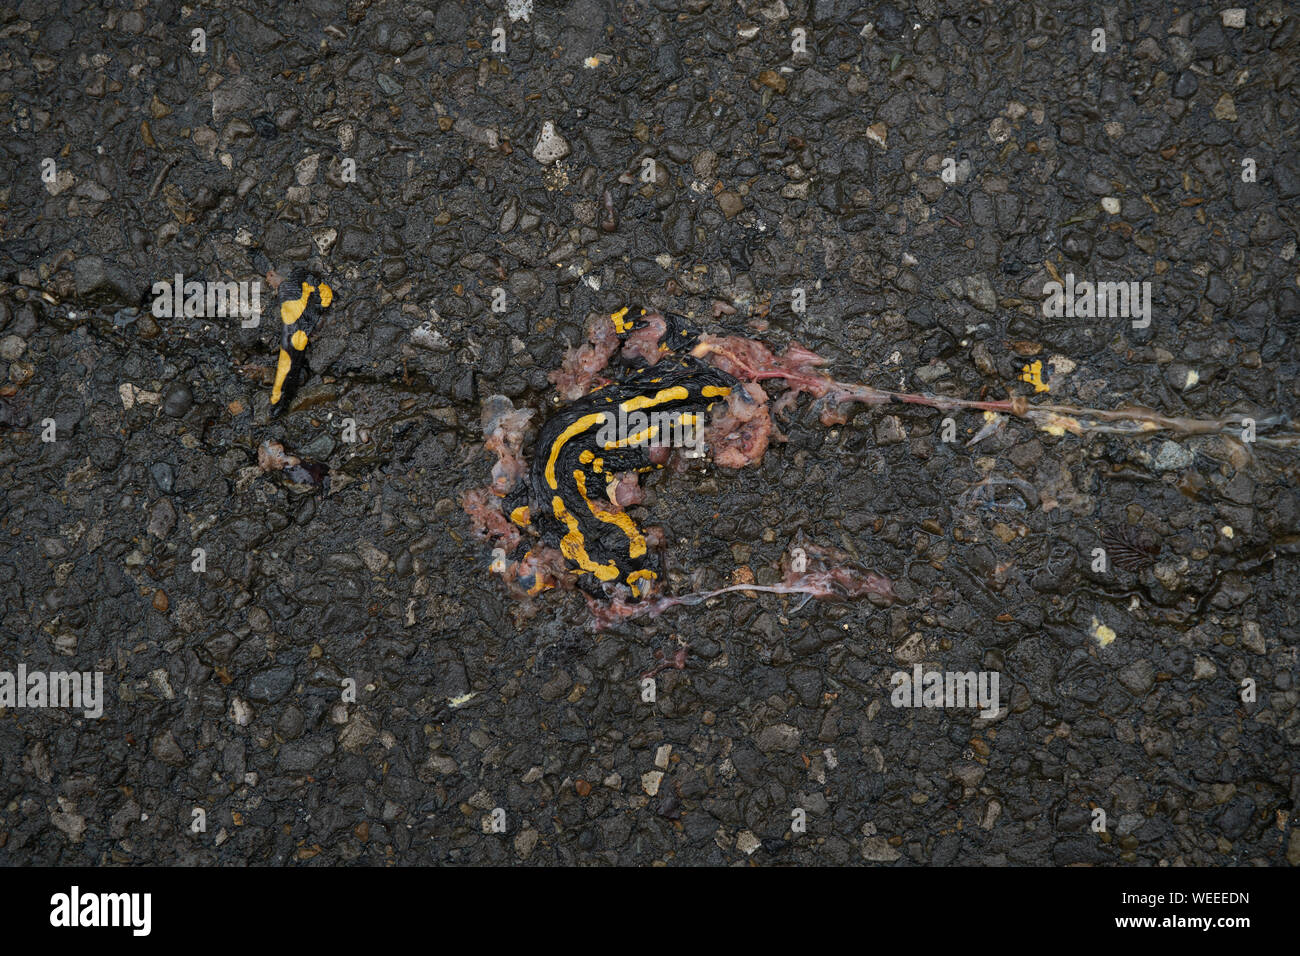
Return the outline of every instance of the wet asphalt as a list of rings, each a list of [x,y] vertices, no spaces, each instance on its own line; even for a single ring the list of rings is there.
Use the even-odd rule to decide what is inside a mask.
[[[848,551],[897,581],[896,607],[735,596],[596,634],[577,595],[547,594],[528,619],[489,571],[489,548],[471,535],[459,494],[488,481],[479,402],[496,393],[541,411],[554,407],[548,379],[591,315],[641,302],[690,315],[711,330],[816,348],[841,379],[972,397],[1033,393],[1022,369],[1038,360],[1052,401],[1109,408],[1138,403],[1175,415],[1299,415],[1297,10],[1281,0],[1227,8],[1160,4],[684,2],[233,4],[27,2],[0,10],[0,669],[103,673],[103,713],[0,708],[0,861],[11,864],[490,864],[1297,865],[1299,454],[1206,437],[1053,435],[1016,420],[970,448],[980,417],[956,416],[959,441],[943,442],[937,412],[863,410],[845,426],[825,429],[801,403],[758,468],[651,477],[645,520],[667,528],[670,589],[725,586],[740,568],[769,583],[795,536]],[[268,404],[280,332],[267,269],[326,275],[336,296],[310,346],[312,375],[281,417]],[[1082,280],[1151,282],[1151,322],[1043,315],[1044,284],[1069,273]],[[891,675],[914,669],[1000,674],[999,709],[893,707]],[[262,318],[153,314],[156,282],[261,281]],[[258,468],[257,447],[268,439],[331,469],[328,492]],[[638,675],[688,642],[688,668],[660,673],[648,703]]]

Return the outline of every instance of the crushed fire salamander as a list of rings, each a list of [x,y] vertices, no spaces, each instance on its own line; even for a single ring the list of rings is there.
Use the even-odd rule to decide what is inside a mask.
[[[309,373],[306,351],[311,337],[322,317],[322,310],[328,308],[334,299],[331,287],[307,272],[297,271],[280,288],[281,341],[270,401],[272,413],[278,415],[290,404],[296,391]]]
[[[619,472],[647,472],[663,466],[650,461],[650,445],[668,441],[663,432],[673,421],[694,429],[702,425],[702,414],[730,393],[737,380],[688,354],[700,335],[682,316],[663,314],[668,326],[660,341],[661,359],[654,365],[634,368],[621,381],[601,386],[587,396],[564,407],[541,427],[527,481],[505,500],[506,513],[521,528],[532,524],[544,541],[561,552],[583,589],[599,597],[609,585],[624,584],[636,595],[647,594],[662,571],[658,553],[647,545],[646,536],[629,515],[610,503]],[[642,317],[630,319],[626,308],[609,316],[621,340],[646,324]],[[654,423],[633,434],[619,434],[618,423],[637,411]]]

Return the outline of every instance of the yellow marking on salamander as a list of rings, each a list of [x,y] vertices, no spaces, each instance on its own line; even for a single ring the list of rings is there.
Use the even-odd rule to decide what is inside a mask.
[[[1043,382],[1042,377],[1042,363],[1040,359],[1035,361],[1022,367],[1021,381],[1034,385],[1036,395],[1038,393],[1050,391],[1050,386]]]
[[[521,527],[527,527],[530,521],[530,508],[526,505],[518,507],[511,511],[510,518],[512,522]]]
[[[608,450],[640,445],[648,443],[659,434],[659,425],[652,425],[642,430],[615,441],[605,443],[604,447]]]
[[[637,582],[644,580],[648,582],[658,578],[654,572],[647,569],[640,569],[633,572],[627,576],[626,581],[633,589],[636,594],[645,594],[649,589],[649,584],[644,591],[637,587]]]
[[[689,398],[689,391],[681,385],[657,391],[654,395],[643,395],[632,398],[620,403],[620,408],[626,412],[630,412],[659,405],[667,402],[683,400]]]
[[[551,447],[545,472],[545,478],[551,490],[558,490],[558,485],[555,469],[559,453],[567,442],[576,436],[604,422],[605,418],[604,413],[597,412],[584,416],[570,425],[559,435]]]
[[[322,283],[319,287],[318,292],[321,302],[322,307],[327,308],[331,305],[333,297],[332,289],[326,284]]]
[[[554,585],[548,582],[544,574],[539,570],[532,575],[533,579],[533,584],[527,588],[527,592],[531,597],[543,591],[552,588]],[[521,561],[521,566],[529,564],[535,557],[533,551],[529,550]]]
[[[630,308],[626,307],[610,315],[611,319],[618,333],[624,333],[630,331],[633,327],[631,322],[625,321],[625,317]]]
[[[302,295],[296,300],[285,301],[281,305],[281,319],[284,324],[291,325],[298,321],[308,304],[311,294],[316,288],[308,283],[302,282]]]
[[[596,562],[587,553],[583,536],[579,528],[576,517],[568,512],[561,497],[557,495],[552,498],[552,509],[557,518],[564,522],[569,530],[560,543],[560,551],[567,559],[575,564],[584,572],[593,573],[600,581],[610,581],[618,577],[618,569],[616,564],[612,562],[603,565]]]
[[[300,352],[306,349],[308,342],[308,338],[306,334],[302,329],[296,330],[291,338],[291,343],[294,349]]]
[[[575,469],[573,476],[580,496],[591,511],[600,521],[617,526],[629,540],[629,556],[633,558],[643,556],[646,551],[645,539],[631,518],[626,513],[603,510],[588,497],[586,488],[585,473]]]
[[[280,401],[283,386],[286,380],[292,365],[292,359],[287,351],[280,349],[274,383],[270,401],[273,406]]]
[[[719,386],[709,385],[703,387],[701,393],[703,397],[708,398],[724,397],[730,394],[732,388],[725,386]]]

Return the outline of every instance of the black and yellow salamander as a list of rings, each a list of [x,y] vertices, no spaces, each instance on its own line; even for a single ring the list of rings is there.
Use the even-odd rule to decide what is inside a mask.
[[[280,287],[280,301],[281,341],[270,400],[273,415],[278,415],[289,406],[298,388],[309,374],[307,355],[309,340],[322,318],[322,310],[329,308],[333,300],[333,289],[311,273],[297,269]]]
[[[527,481],[504,503],[510,519],[524,528],[531,523],[546,543],[560,550],[582,589],[599,597],[609,585],[626,585],[635,596],[648,593],[661,573],[660,558],[632,518],[613,502],[619,473],[649,471],[662,466],[665,455],[652,460],[651,447],[674,444],[673,436],[703,427],[703,414],[730,393],[737,380],[689,355],[700,334],[678,315],[652,316],[665,326],[656,363],[633,368],[619,381],[601,386],[558,411],[541,427]],[[609,316],[621,341],[646,326],[646,318],[628,319],[629,308]]]

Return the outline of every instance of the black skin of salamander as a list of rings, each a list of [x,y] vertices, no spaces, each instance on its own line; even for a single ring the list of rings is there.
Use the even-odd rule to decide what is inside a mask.
[[[666,313],[667,329],[660,342],[670,348],[655,365],[634,367],[620,380],[565,406],[542,425],[532,458],[527,488],[532,523],[546,543],[557,548],[569,528],[553,514],[551,502],[554,492],[546,481],[545,472],[552,444],[571,424],[596,411],[613,410],[623,401],[681,385],[688,390],[688,398],[648,408],[644,412],[701,413],[720,399],[701,396],[705,386],[734,387],[737,380],[687,354],[698,340],[699,333],[681,316]],[[662,560],[653,547],[635,559],[628,554],[628,540],[620,529],[593,516],[577,492],[571,474],[576,467],[586,472],[588,498],[607,505],[604,474],[653,469],[647,444],[609,451],[597,446],[594,429],[570,440],[561,452],[556,469],[560,495],[569,513],[576,517],[589,556],[599,564],[614,563],[620,572],[615,582],[602,582],[592,573],[578,575],[578,585],[593,596],[606,597],[606,585],[625,581],[630,572],[645,569],[661,576]],[[600,475],[578,462],[582,450],[589,449],[605,462]],[[619,337],[623,339],[642,324],[635,319],[631,328]],[[516,506],[508,499],[507,508]]]

